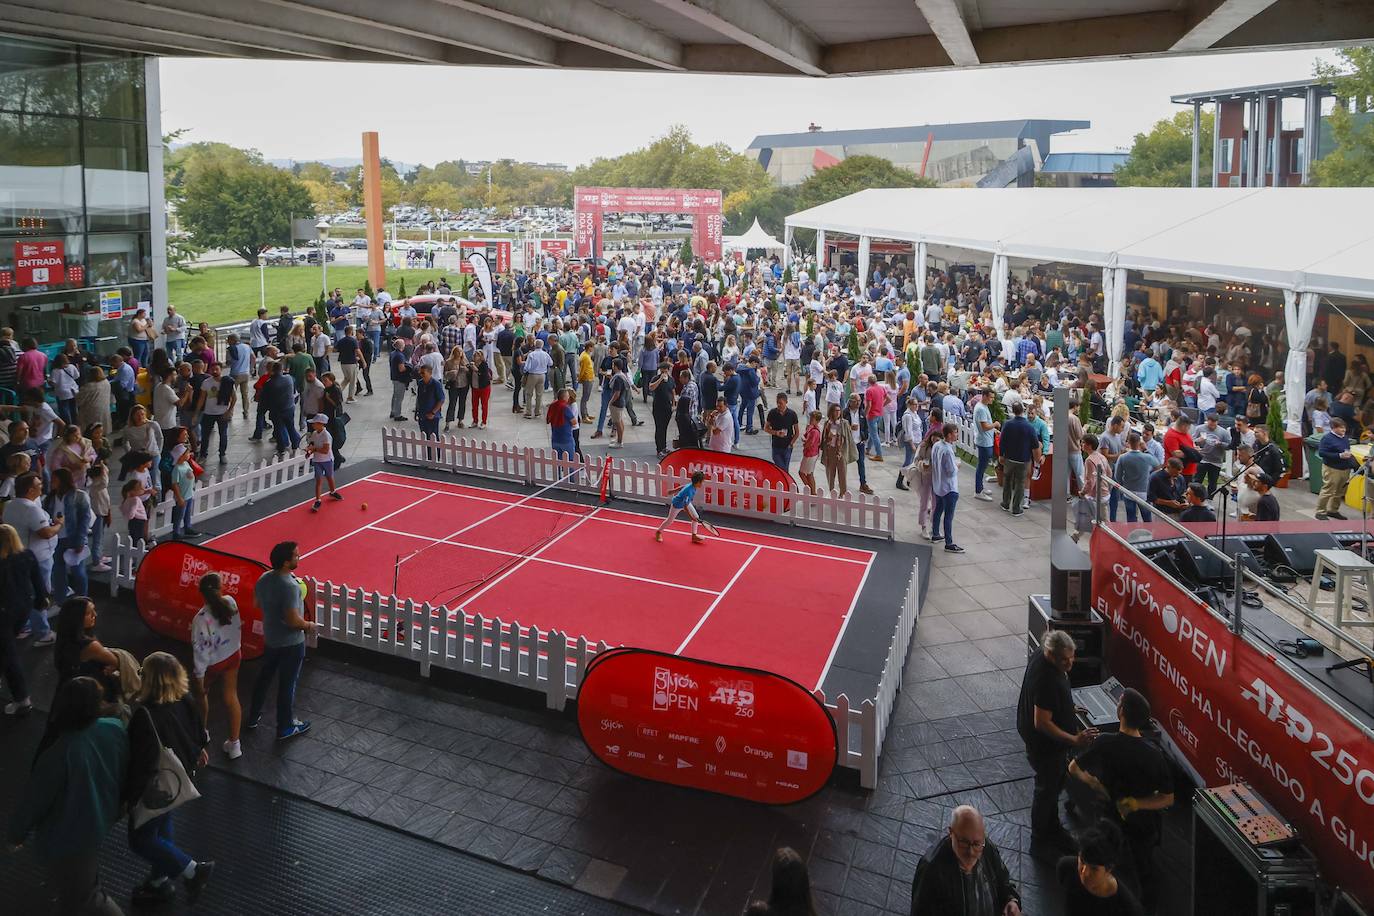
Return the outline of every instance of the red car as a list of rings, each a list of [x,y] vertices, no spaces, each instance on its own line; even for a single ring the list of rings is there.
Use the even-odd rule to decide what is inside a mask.
[[[460,309],[464,309],[468,320],[484,317],[489,314],[501,322],[513,320],[513,314],[506,310],[480,308],[467,299],[455,295],[443,296],[436,294],[426,294],[408,297],[404,300],[393,300],[387,307],[387,312],[394,326],[399,326],[401,322],[400,311],[401,306],[408,305],[415,309],[417,316],[431,315],[440,299],[452,299]]]
[[[607,279],[609,272],[609,260],[602,258],[575,257],[568,260],[568,265],[575,269],[582,268],[591,271],[594,281],[599,281]]]

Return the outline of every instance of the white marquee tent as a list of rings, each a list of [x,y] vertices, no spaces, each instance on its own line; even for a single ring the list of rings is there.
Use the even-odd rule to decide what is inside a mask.
[[[1320,294],[1374,300],[1374,222],[1366,217],[1374,206],[1374,189],[1300,188],[1104,188],[1038,189],[869,189],[787,217],[785,240],[789,254],[794,228],[816,229],[818,252],[823,251],[826,232],[859,237],[859,274],[867,277],[871,239],[913,242],[917,264],[925,265],[929,244],[979,251],[993,256],[993,313],[1001,335],[1011,258],[1071,263],[1103,268],[1105,330],[1114,373],[1121,356],[1127,269],[1268,287],[1283,292],[1290,359],[1285,374],[1290,429],[1297,426],[1304,392],[1305,360]]]
[[[783,251],[785,247],[784,243],[771,236],[763,229],[756,218],[751,227],[743,234],[739,236],[727,236],[723,238],[723,249],[728,250],[737,250],[742,252],[753,249],[759,249],[767,251]]]

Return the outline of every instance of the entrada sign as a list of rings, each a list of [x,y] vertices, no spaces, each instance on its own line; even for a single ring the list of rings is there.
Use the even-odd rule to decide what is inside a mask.
[[[15,242],[15,285],[21,287],[41,285],[60,285],[65,283],[64,242],[60,240],[40,241],[24,241]]]

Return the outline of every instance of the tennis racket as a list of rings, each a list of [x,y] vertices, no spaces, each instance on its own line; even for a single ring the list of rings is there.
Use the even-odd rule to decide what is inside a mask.
[[[718,537],[720,536],[719,531],[699,512],[694,512],[701,525],[712,535]]]

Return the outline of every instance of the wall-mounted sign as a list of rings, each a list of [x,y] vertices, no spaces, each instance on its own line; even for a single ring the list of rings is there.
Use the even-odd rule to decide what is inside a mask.
[[[122,317],[123,310],[122,301],[122,290],[103,290],[98,293],[101,319],[117,319]]]
[[[60,285],[65,283],[64,241],[59,240],[37,241],[22,240],[15,243],[15,285],[22,287],[41,285]]]

